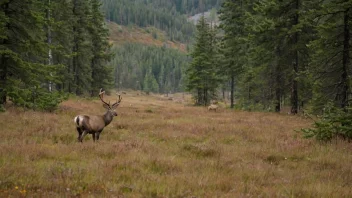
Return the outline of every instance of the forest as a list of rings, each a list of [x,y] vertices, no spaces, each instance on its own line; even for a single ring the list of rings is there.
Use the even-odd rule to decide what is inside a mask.
[[[97,0],[75,0],[71,1],[61,0],[57,1],[21,0],[12,0],[1,3],[0,12],[0,101],[1,106],[6,103],[7,97],[15,105],[38,110],[54,110],[61,101],[67,97],[67,93],[80,95],[85,94],[95,94],[98,88],[112,86],[112,67],[106,62],[111,58],[110,47],[108,40],[108,30],[105,26],[105,20],[101,10],[101,2]]]
[[[227,0],[222,5],[219,11],[221,24],[218,29],[213,27],[203,17],[197,25],[196,42],[191,53],[192,61],[187,70],[187,90],[193,93],[199,105],[208,105],[211,99],[217,98],[216,91],[225,84],[230,84],[231,98],[231,108],[236,107],[245,110],[259,110],[280,112],[285,105],[291,106],[290,114],[296,114],[300,112],[323,115],[322,120],[315,123],[317,129],[303,130],[308,138],[314,136],[321,140],[329,140],[333,137],[339,136],[348,139],[352,138],[351,107],[350,109],[351,97],[351,41],[352,1],[302,1],[296,0],[274,1],[270,0],[262,1],[241,0],[237,1]]]

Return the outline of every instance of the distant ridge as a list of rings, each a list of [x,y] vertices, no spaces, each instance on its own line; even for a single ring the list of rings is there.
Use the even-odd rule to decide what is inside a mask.
[[[186,52],[186,44],[178,42],[174,42],[167,39],[166,33],[160,30],[153,27],[142,28],[135,26],[128,26],[130,27],[119,25],[113,22],[106,22],[109,29],[109,40],[111,44],[117,45],[121,45],[125,43],[140,43],[148,45],[163,46],[170,48],[176,49],[182,52]]]

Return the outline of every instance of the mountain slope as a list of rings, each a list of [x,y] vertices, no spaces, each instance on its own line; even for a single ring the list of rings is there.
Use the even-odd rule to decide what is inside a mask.
[[[107,23],[110,33],[109,39],[111,44],[118,45],[122,45],[128,43],[139,43],[149,45],[160,46],[158,47],[164,46],[170,48],[177,49],[182,52],[186,52],[186,45],[182,43],[178,42],[173,42],[167,39],[166,33],[153,27],[142,28],[135,26],[125,26],[119,25],[113,22],[109,22]]]

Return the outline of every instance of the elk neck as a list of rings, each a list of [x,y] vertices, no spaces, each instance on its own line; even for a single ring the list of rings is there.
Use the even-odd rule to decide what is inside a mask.
[[[107,111],[103,116],[104,122],[105,122],[105,126],[106,126],[112,122],[110,121],[112,121],[114,116],[109,112],[111,111]]]

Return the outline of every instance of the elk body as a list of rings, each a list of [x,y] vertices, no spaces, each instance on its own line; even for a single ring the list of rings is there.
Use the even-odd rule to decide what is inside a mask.
[[[208,106],[208,111],[213,111],[211,110],[216,111],[218,107],[218,106],[214,104],[210,104],[212,105]]]
[[[101,88],[99,95],[100,98],[103,103],[103,107],[108,110],[107,111],[104,115],[94,115],[90,116],[86,115],[79,115],[74,118],[74,121],[79,135],[78,137],[78,141],[82,142],[84,138],[87,134],[92,134],[93,140],[94,141],[99,140],[100,133],[103,131],[104,127],[110,124],[113,119],[117,114],[115,110],[118,106],[120,103],[122,99],[119,94],[119,98],[117,102],[111,105],[103,100],[103,97],[105,92],[104,90],[103,92]]]

